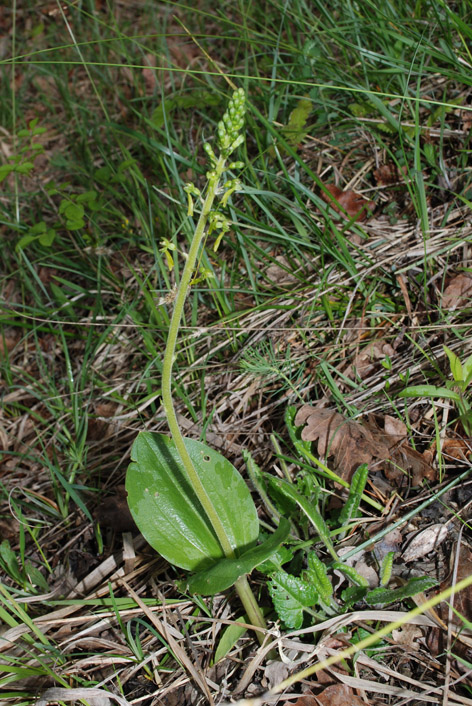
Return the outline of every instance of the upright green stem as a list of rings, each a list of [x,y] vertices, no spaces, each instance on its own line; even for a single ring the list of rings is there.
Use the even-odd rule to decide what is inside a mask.
[[[215,532],[226,558],[235,558],[235,554],[217,511],[203,485],[188,452],[177,420],[172,397],[172,371],[178,334],[186,297],[194,271],[199,251],[205,232],[207,221],[217,194],[219,181],[224,171],[225,161],[224,157],[220,156],[214,169],[214,173],[209,182],[208,190],[190,247],[175,299],[163,362],[162,377],[162,397],[164,410],[173,440],[187,473],[190,482]],[[265,620],[245,576],[241,576],[235,584],[236,590],[252,624],[257,627],[266,628]],[[258,638],[261,643],[264,636],[258,633]]]
[[[176,295],[163,362],[162,377],[162,397],[164,409],[172,437],[196,494],[213,527],[225,555],[229,558],[234,558],[234,552],[218,514],[199,477],[184,443],[184,439],[177,420],[172,397],[172,369],[175,356],[176,344],[188,288],[189,289],[201,243],[204,236],[206,224],[217,192],[219,180],[224,170],[225,160],[221,155],[214,170],[216,177],[210,181],[207,193],[190,247]]]

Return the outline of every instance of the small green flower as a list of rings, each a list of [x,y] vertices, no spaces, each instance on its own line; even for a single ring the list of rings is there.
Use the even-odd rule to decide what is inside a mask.
[[[224,208],[227,204],[227,202],[232,193],[233,193],[241,188],[241,182],[238,178],[229,180],[223,185],[226,190],[221,199],[221,206]]]
[[[172,270],[174,266],[174,261],[170,251],[176,251],[176,245],[170,241],[165,237],[160,243],[162,247],[158,250],[164,254],[167,264],[169,271],[173,271]]]
[[[201,194],[200,190],[192,183],[188,182],[184,188],[185,193],[187,193],[188,203],[187,215],[192,216],[194,211],[194,205],[192,197],[193,196],[200,198]]]

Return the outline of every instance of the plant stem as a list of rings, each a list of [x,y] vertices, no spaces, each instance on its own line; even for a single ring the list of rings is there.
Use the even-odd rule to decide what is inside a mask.
[[[261,610],[249,585],[246,575],[242,575],[235,583],[235,588],[252,625],[266,629],[267,627],[264,617]],[[259,632],[257,632],[257,636],[260,643],[263,643],[263,635]]]
[[[173,440],[189,478],[191,484],[214,530],[226,557],[234,558],[234,552],[218,514],[199,477],[184,443],[184,439],[177,420],[172,397],[172,371],[178,334],[185,302],[202,240],[205,232],[205,228],[218,188],[218,183],[224,169],[225,160],[221,155],[215,167],[216,178],[210,180],[208,190],[189,250],[175,299],[163,362],[162,375],[162,400],[165,413]]]
[[[172,397],[172,371],[180,325],[186,298],[190,285],[209,215],[218,191],[218,184],[224,170],[226,159],[220,155],[214,168],[212,176],[209,180],[208,190],[189,250],[175,299],[163,361],[162,376],[162,401],[172,438],[188,476],[190,482],[215,532],[224,554],[228,558],[235,558],[235,553],[217,511],[203,485],[188,452],[177,420]],[[266,629],[265,620],[245,575],[236,580],[235,588],[252,625]],[[258,633],[259,642],[263,643],[263,635]]]

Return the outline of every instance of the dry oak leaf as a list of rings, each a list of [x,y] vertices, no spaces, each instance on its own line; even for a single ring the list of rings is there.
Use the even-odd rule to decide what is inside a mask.
[[[468,304],[472,306],[472,274],[463,272],[452,278],[442,295],[441,304],[442,308],[452,310]]]
[[[445,438],[442,444],[441,451],[446,458],[464,461],[472,455],[472,448],[470,442],[460,438]]]
[[[374,461],[384,460],[389,454],[388,446],[379,439],[375,438],[371,431],[360,423],[352,420],[347,420],[340,414],[331,410],[316,408],[309,405],[304,405],[299,409],[295,418],[295,425],[300,426],[306,424],[301,435],[303,440],[317,443],[318,453],[325,458],[334,457],[334,469],[345,479],[349,481],[357,467],[364,463],[370,464]]]
[[[375,470],[383,470],[389,480],[401,481],[407,473],[411,475],[413,485],[419,485],[424,478],[434,480],[435,472],[426,462],[420,453],[405,444],[406,430],[402,422],[387,415],[383,420],[383,430],[372,415],[363,422],[346,419],[339,413],[326,409],[305,405],[298,410],[294,421],[297,426],[305,425],[301,435],[303,440],[317,443],[318,454],[326,458],[332,457],[334,470],[343,478],[349,482],[354,472],[361,464],[366,463]]]
[[[386,415],[383,420],[383,431],[390,450],[389,461],[381,466],[387,479],[402,485],[407,474],[411,479],[412,486],[418,486],[426,479],[431,482],[436,480],[437,472],[430,464],[431,457],[428,450],[423,453],[419,452],[406,443],[407,429],[404,423],[397,418]],[[371,428],[375,426],[382,432],[374,416],[370,414],[369,421]]]
[[[338,213],[343,217],[348,219],[352,219],[356,221],[364,221],[370,213],[374,210],[375,206],[374,202],[368,201],[362,196],[352,190],[348,190],[344,191],[334,184],[327,184],[323,186],[329,193],[321,191],[321,198],[333,208]]]

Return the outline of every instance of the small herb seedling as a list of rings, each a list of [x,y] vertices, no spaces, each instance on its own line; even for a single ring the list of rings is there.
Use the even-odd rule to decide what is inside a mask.
[[[447,381],[445,387],[439,387],[432,385],[418,385],[408,387],[399,393],[399,397],[424,397],[432,399],[450,399],[455,403],[460,416],[460,420],[467,435],[472,435],[472,409],[468,391],[467,390],[472,382],[472,354],[463,364],[458,357],[451,349],[444,345],[443,348],[448,358],[451,372],[453,380]]]
[[[216,233],[215,250],[231,222],[223,212],[230,197],[241,186],[238,179],[224,179],[224,171],[243,168],[244,162],[229,162],[230,155],[244,142],[245,93],[241,88],[235,91],[217,128],[218,156],[208,142],[203,145],[210,162],[205,195],[193,184],[187,184],[188,215],[193,216],[196,198],[201,210],[176,293],[162,367],[162,401],[171,436],[141,431],[133,445],[126,481],[130,510],[138,527],[151,546],[173,565],[197,573],[186,581],[183,587],[191,592],[212,595],[234,585],[253,626],[266,627],[264,618],[247,581],[247,574],[273,554],[289,534],[289,522],[281,518],[278,530],[258,546],[259,522],[256,508],[246,484],[237,470],[228,460],[202,442],[184,438],[179,427],[172,398],[172,370],[180,324],[186,298],[191,285],[196,281],[195,270],[203,239]],[[171,241],[164,241],[161,251],[171,267],[173,263]]]

